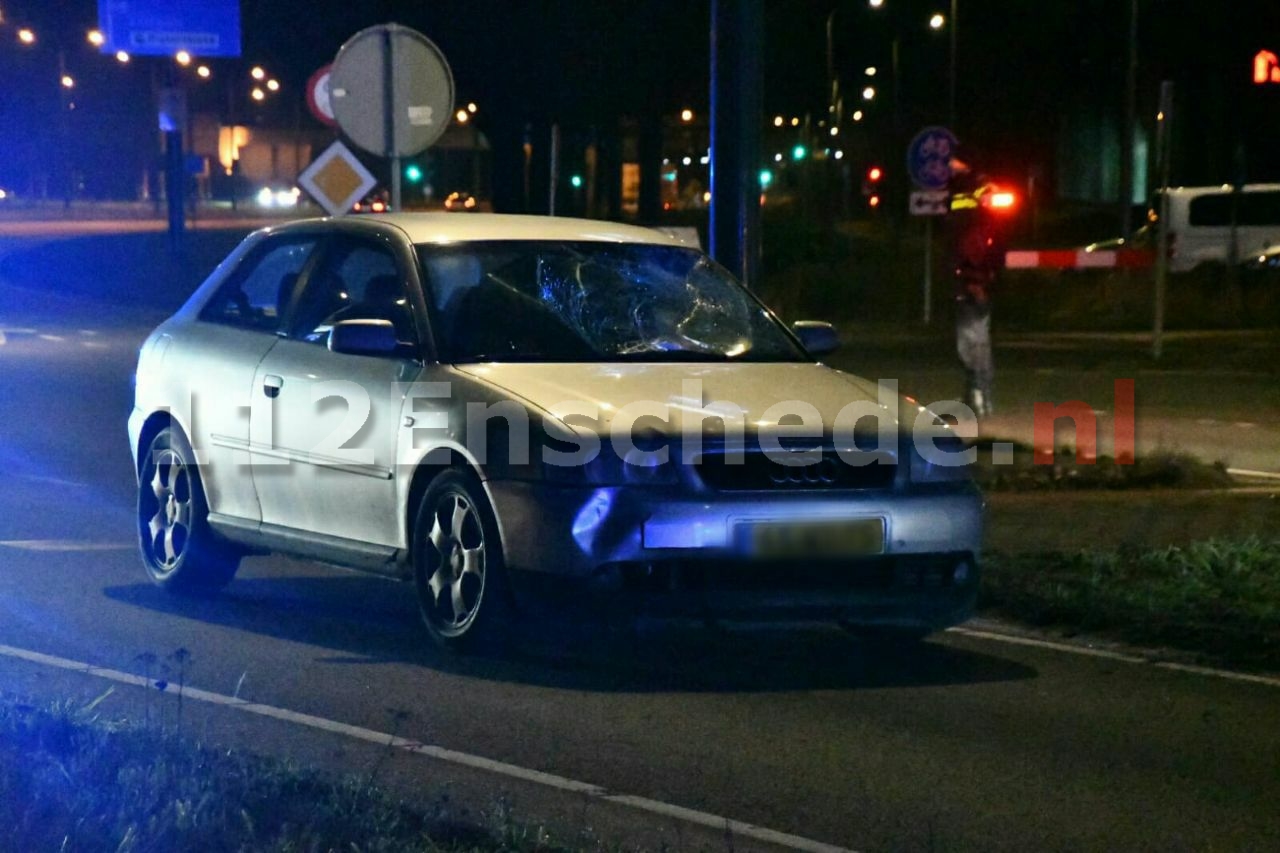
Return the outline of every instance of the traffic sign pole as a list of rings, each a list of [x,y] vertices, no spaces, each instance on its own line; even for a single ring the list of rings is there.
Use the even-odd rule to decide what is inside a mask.
[[[933,247],[933,217],[929,216],[925,220],[924,274],[923,279],[923,324],[927,327],[931,322],[932,279],[933,261],[932,253]]]
[[[912,192],[910,198],[910,214],[926,216],[925,230],[924,265],[922,281],[923,300],[922,319],[925,326],[931,324],[932,314],[934,216],[945,214],[948,207],[946,190],[951,178],[951,160],[957,141],[953,133],[944,127],[927,127],[918,133],[909,144],[907,154],[907,169],[912,181],[921,192]]]

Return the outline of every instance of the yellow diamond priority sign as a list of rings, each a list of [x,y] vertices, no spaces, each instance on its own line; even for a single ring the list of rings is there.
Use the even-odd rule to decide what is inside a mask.
[[[378,183],[374,177],[342,142],[338,141],[325,150],[299,177],[299,183],[326,211],[335,216],[350,211],[353,205],[367,194]]]

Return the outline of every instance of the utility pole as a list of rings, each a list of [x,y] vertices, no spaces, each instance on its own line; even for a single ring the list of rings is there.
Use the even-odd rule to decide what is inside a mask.
[[[750,287],[758,287],[761,239],[760,230],[759,182],[762,99],[763,0],[712,0],[711,37],[711,201],[710,246],[712,256]]]
[[[1156,361],[1162,356],[1169,257],[1169,189],[1174,99],[1174,85],[1172,81],[1164,81],[1161,85],[1157,143],[1160,174],[1159,225],[1155,265],[1155,288],[1152,354]]]
[[[1130,13],[1125,90],[1125,116],[1121,149],[1120,180],[1120,235],[1127,239],[1132,232],[1132,206],[1135,187],[1134,161],[1134,141],[1137,129],[1137,91],[1139,0],[1130,0]]]

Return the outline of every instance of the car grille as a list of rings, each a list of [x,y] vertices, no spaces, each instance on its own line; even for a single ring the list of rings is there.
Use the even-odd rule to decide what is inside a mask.
[[[826,450],[807,465],[784,465],[760,451],[745,452],[739,459],[722,453],[706,454],[695,464],[699,477],[707,486],[718,491],[787,490],[888,489],[893,486],[897,473],[896,461],[891,458],[883,458],[868,464],[850,465],[835,450]]]

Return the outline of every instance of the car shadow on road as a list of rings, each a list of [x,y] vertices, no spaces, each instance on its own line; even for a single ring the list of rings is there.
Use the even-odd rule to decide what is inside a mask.
[[[106,597],[131,606],[315,648],[315,661],[337,667],[383,664],[417,666],[470,678],[592,692],[767,692],[937,686],[1026,680],[1038,675],[1032,667],[997,656],[959,649],[938,638],[907,648],[861,642],[832,627],[705,626],[700,623],[643,620],[634,626],[545,618],[522,624],[503,653],[459,656],[435,648],[420,623],[410,587],[372,577],[338,574],[332,576],[240,578],[215,598],[174,597],[146,583],[107,587]]]

